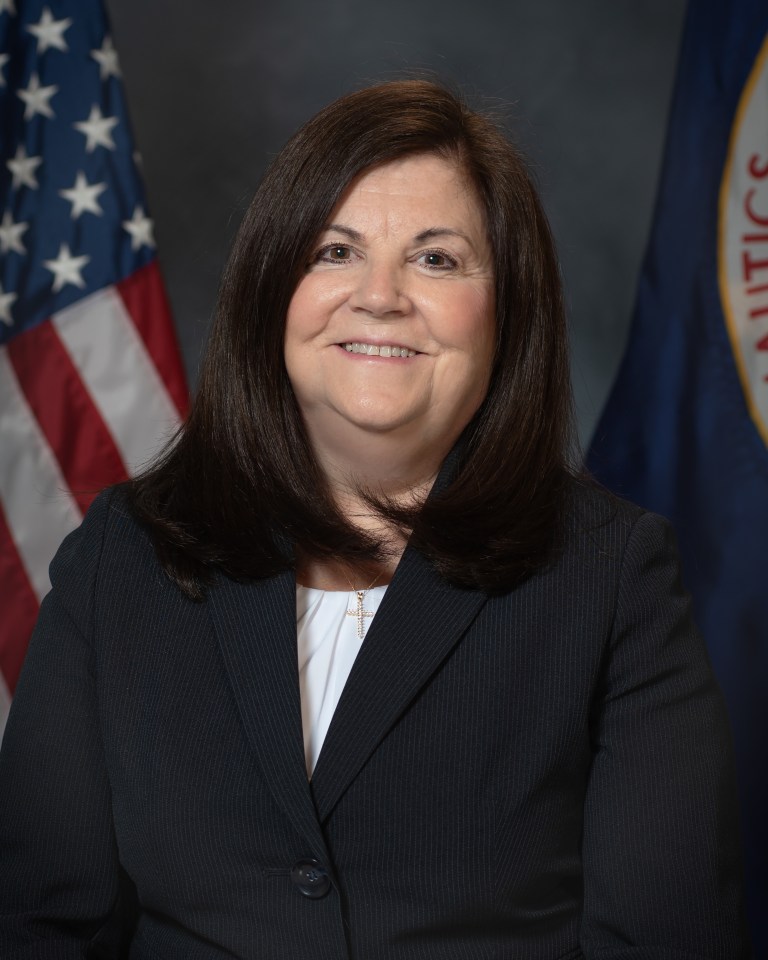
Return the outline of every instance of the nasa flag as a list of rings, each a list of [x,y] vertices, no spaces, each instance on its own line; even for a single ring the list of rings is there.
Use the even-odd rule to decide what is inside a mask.
[[[593,439],[589,465],[597,478],[614,491],[672,519],[680,541],[685,582],[693,594],[695,611],[728,704],[735,740],[752,930],[758,956],[768,956],[768,518],[768,4],[763,0],[692,0],[687,14],[654,224],[640,280],[636,310],[627,350],[609,401]]]

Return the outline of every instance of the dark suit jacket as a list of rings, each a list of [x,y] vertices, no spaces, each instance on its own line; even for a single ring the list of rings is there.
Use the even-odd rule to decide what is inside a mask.
[[[242,585],[219,575],[205,603],[190,602],[164,577],[146,537],[117,498],[100,497],[79,531],[67,538],[52,567],[53,591],[45,601],[12,709],[0,766],[0,956],[4,959],[115,956],[108,934],[120,913],[119,884],[139,904],[129,952],[132,960],[353,958],[571,960],[683,960],[745,957],[736,820],[725,713],[678,578],[676,555],[664,521],[593,491],[577,489],[562,552],[551,566],[500,597],[450,587],[412,548],[406,551],[349,677],[312,780],[308,785],[302,748],[293,575]]]

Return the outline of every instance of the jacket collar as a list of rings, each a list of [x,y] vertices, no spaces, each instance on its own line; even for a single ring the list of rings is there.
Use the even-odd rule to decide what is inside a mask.
[[[295,577],[291,570],[262,581],[244,584],[219,576],[209,592],[209,607],[244,727],[277,801],[317,851],[325,850],[319,820],[324,821],[385,736],[462,637],[486,601],[485,593],[452,587],[438,575],[431,564],[412,547],[407,547],[368,632],[345,686],[313,774],[311,790],[307,779],[303,747],[296,633]],[[444,488],[453,475],[462,449],[458,443],[447,459],[433,487],[433,494]]]
[[[311,845],[308,854],[324,859],[325,845],[310,791],[304,759],[297,657],[295,579],[291,570],[274,577],[251,583],[238,583],[219,575],[208,593],[208,605],[234,695],[244,728],[276,801]]]
[[[394,577],[371,624],[341,696],[313,774],[312,790],[319,817],[324,821],[382,740],[444,661],[478,614],[487,597],[478,591],[458,589],[447,584],[417,551],[408,547],[401,559]]]

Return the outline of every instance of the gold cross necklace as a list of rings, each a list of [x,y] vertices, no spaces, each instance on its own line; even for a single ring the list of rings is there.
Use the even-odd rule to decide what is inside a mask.
[[[363,639],[365,635],[365,619],[374,617],[374,611],[364,609],[364,600],[366,593],[372,589],[377,583],[381,576],[380,572],[369,586],[361,590],[357,590],[347,576],[343,574],[356,598],[356,608],[347,610],[345,616],[355,616],[357,620],[357,632],[358,638]]]

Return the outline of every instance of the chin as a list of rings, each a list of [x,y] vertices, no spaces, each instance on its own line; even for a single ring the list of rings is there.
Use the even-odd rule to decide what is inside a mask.
[[[372,417],[370,418],[352,418],[349,422],[356,428],[372,435],[381,437],[391,434],[394,436],[411,433],[409,422],[383,417]]]
[[[352,405],[351,407],[340,407],[338,411],[342,418],[355,428],[376,434],[385,434],[391,432],[408,433],[419,430],[419,424],[423,419],[423,413],[418,409],[405,409],[380,399],[371,398],[364,403]]]

